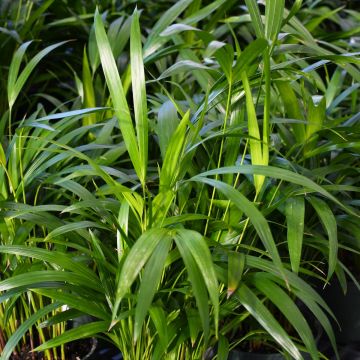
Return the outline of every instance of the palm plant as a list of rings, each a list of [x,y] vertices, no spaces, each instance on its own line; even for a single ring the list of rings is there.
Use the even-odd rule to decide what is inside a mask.
[[[27,29],[32,26],[32,36],[36,37],[42,27],[44,18],[43,13],[52,2],[48,1],[34,10],[32,2],[16,3],[3,3],[1,8],[3,21],[2,34],[8,36],[7,41],[2,42],[3,51],[10,55],[15,45],[15,40],[21,44],[10,61],[6,56],[2,57],[1,70],[9,72],[7,84],[3,85],[8,96],[3,98],[1,129],[0,133],[1,141],[0,151],[1,157],[0,177],[1,181],[1,234],[2,244],[10,244],[23,243],[25,239],[36,233],[42,227],[37,228],[29,222],[6,215],[6,203],[15,203],[16,207],[23,206],[23,212],[31,204],[41,204],[41,199],[43,192],[40,181],[44,175],[43,171],[48,168],[49,156],[41,156],[42,146],[53,140],[56,131],[66,132],[74,129],[74,123],[69,122],[56,124],[55,129],[40,122],[35,124],[31,120],[42,115],[46,115],[44,105],[39,102],[35,104],[36,110],[27,123],[23,121],[17,122],[13,121],[23,113],[24,103],[26,103],[29,111],[33,105],[29,98],[25,100],[19,95],[28,85],[39,64],[49,53],[62,44],[50,45],[28,60],[27,64],[21,68],[28,52],[33,46],[32,41],[23,42],[23,37],[27,35]],[[49,303],[46,299],[39,295],[29,292],[22,294],[18,293],[11,295],[11,301],[8,293],[1,301],[0,348],[2,353],[7,343],[11,346],[10,336],[31,316]],[[18,357],[21,352],[34,349],[36,345],[63,332],[65,328],[65,323],[60,323],[48,329],[30,330],[28,336],[14,340],[13,345],[19,343],[13,354]],[[39,270],[43,267],[41,262],[31,261],[22,261],[12,256],[4,256],[1,260],[2,266],[1,277],[5,279],[14,274],[19,274],[32,270]],[[59,356],[64,357],[64,346],[59,349],[53,349],[45,352],[45,359],[53,359]],[[65,144],[69,143],[78,134],[74,133],[59,139]],[[53,97],[43,95],[44,99],[53,101],[55,105],[61,103]],[[32,80],[31,83],[39,86],[40,82]],[[60,105],[62,110],[66,111],[66,105]],[[54,309],[49,316],[58,312]],[[46,199],[51,202],[51,194]],[[38,99],[42,95],[37,93]],[[48,81],[43,77],[42,81]]]
[[[23,293],[43,299],[45,307],[36,310],[13,334],[4,349],[1,359],[8,359],[18,340],[47,314],[51,314],[43,326],[55,326],[82,314],[91,315],[95,321],[64,332],[37,347],[40,352],[73,340],[96,335],[106,337],[120,349],[125,359],[151,358],[192,359],[211,357],[226,359],[231,349],[250,341],[253,345],[260,341],[296,359],[302,359],[301,351],[309,352],[314,360],[319,358],[313,331],[303,316],[299,301],[319,320],[336,352],[335,340],[328,317],[333,314],[309,283],[316,278],[328,283],[335,272],[340,279],[346,270],[338,259],[338,225],[356,224],[358,204],[348,200],[348,193],[358,191],[356,175],[350,169],[357,161],[353,114],[357,111],[356,84],[345,90],[346,84],[358,81],[358,62],[344,38],[327,39],[313,26],[331,17],[335,19],[339,11],[315,13],[311,6],[300,11],[301,1],[296,1],[290,11],[285,9],[284,0],[267,1],[263,15],[256,1],[246,0],[247,8],[234,8],[234,16],[224,18],[233,3],[219,0],[202,8],[198,2],[182,0],[167,10],[157,21],[147,36],[140,30],[139,11],[112,22],[106,35],[102,17],[97,10],[87,46],[83,54],[82,71],[74,78],[79,96],[70,106],[62,104],[49,116],[41,108],[17,127],[7,151],[1,159],[3,176],[10,185],[16,179],[17,187],[3,185],[1,253],[7,254],[4,261],[27,264],[0,282],[1,300],[8,306],[13,298]],[[352,96],[350,110],[345,112],[339,105]],[[319,75],[322,65],[327,73],[334,67],[325,83]],[[116,61],[121,54],[131,62],[119,67]],[[14,161],[12,148],[24,150]],[[8,237],[9,229],[25,229]],[[350,165],[338,166],[345,158]],[[67,310],[51,313],[65,305]],[[126,54],[127,36],[131,44]],[[352,146],[343,140],[353,139]]]

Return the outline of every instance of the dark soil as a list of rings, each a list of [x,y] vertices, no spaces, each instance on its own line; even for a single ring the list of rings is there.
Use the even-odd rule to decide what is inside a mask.
[[[70,343],[65,345],[65,354],[66,360],[83,360],[87,359],[96,348],[97,340],[93,338],[91,339],[84,339],[76,341]],[[22,348],[20,353],[12,355],[10,358],[12,360],[45,360],[44,353],[42,352],[36,352],[32,353],[29,345]],[[59,354],[58,356],[59,360],[61,357]]]

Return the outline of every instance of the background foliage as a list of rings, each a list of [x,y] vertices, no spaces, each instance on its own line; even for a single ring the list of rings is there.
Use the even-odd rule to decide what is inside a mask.
[[[264,2],[206,1],[194,0],[143,2],[90,1],[27,1],[2,1],[0,7],[1,86],[0,113],[0,241],[1,265],[0,298],[0,336],[1,360],[31,348],[45,352],[46,359],[66,358],[64,343],[83,337],[103,336],[116,345],[126,359],[153,358],[186,359],[211,358],[226,359],[230,350],[239,347],[245,350],[271,349],[300,360],[304,351],[319,359],[312,317],[316,318],[337,353],[329,318],[333,315],[314,287],[338,279],[345,292],[347,278],[356,282],[359,242],[359,15],[353,2],[268,0]],[[91,322],[70,330],[67,320],[90,314]]]

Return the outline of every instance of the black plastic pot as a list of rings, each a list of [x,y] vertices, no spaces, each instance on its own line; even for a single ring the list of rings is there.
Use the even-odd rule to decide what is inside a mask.
[[[98,342],[97,347],[93,354],[87,359],[85,360],[122,360],[123,358],[121,354],[117,348],[108,342],[101,339],[99,339]]]
[[[84,339],[80,339],[66,344],[65,347],[66,359],[69,360],[88,360],[92,359],[93,354],[97,351],[98,342],[96,338],[86,338]]]
[[[90,345],[89,352],[80,358],[82,360],[87,360],[91,359],[93,354],[95,353],[98,346],[98,342],[96,338],[91,338],[90,341],[91,339]]]
[[[244,352],[236,350],[233,350],[229,355],[228,360],[283,360],[284,358],[281,354],[275,353],[277,354],[264,354],[258,353]]]
[[[229,355],[228,360],[282,360],[286,359],[282,354],[278,353],[260,353],[244,352],[237,350],[232,350]],[[304,360],[311,360],[311,359],[310,355],[306,353],[302,353],[303,357]]]
[[[324,289],[319,289],[319,293],[331,309],[338,321],[341,328],[334,322],[332,323],[338,346],[339,356],[341,360],[360,360],[360,292],[356,286],[352,281],[348,281],[347,286],[347,293],[344,295],[340,285],[336,280],[330,285],[329,285]],[[336,357],[332,348],[326,336],[323,337],[321,344],[322,352],[330,360],[336,360]]]
[[[81,358],[81,360],[119,360],[123,359],[122,355],[116,347],[110,343],[102,339],[98,339],[92,338],[96,343],[96,347],[92,347],[92,351],[89,352],[89,354]],[[85,315],[77,318],[73,319],[72,323],[72,327],[75,328],[82,325],[90,323],[95,320],[90,316]]]
[[[337,343],[341,345],[346,345],[352,343],[360,343],[360,292],[353,282],[349,281],[346,295],[345,296],[338,282],[335,282],[324,289],[321,294],[325,301],[332,310],[340,325],[341,329],[334,323],[334,327]]]

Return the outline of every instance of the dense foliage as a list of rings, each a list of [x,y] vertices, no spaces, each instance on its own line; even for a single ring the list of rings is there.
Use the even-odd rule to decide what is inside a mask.
[[[321,358],[315,341],[317,328],[322,327],[336,353],[336,342],[330,322],[331,311],[315,289],[337,278],[345,292],[347,279],[355,280],[360,244],[359,153],[360,15],[352,2],[284,0],[146,1],[96,1],[4,0],[0,2],[0,94],[0,338],[1,360],[16,356],[26,348],[44,352],[46,359],[66,359],[64,344],[83,337],[102,336],[119,348],[125,359],[227,359],[230,350],[238,347],[247,351],[270,349],[300,360],[306,351],[315,359]],[[69,330],[69,320],[90,314],[90,322]]]

